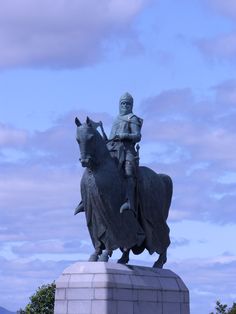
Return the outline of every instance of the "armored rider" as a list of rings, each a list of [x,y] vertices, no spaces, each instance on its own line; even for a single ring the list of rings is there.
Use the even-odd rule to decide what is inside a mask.
[[[111,151],[115,152],[116,157],[119,161],[119,165],[123,167],[126,180],[126,199],[120,210],[121,214],[125,210],[132,210],[136,213],[135,206],[135,193],[137,170],[139,158],[138,153],[136,150],[135,146],[141,139],[141,129],[143,121],[142,119],[138,117],[132,112],[133,108],[133,97],[129,93],[125,93],[125,94],[121,96],[119,103],[119,114],[115,120],[112,127],[111,133],[109,138]]]
[[[135,146],[141,139],[141,129],[143,121],[142,119],[138,117],[132,112],[133,108],[133,97],[127,92],[121,96],[119,103],[119,114],[115,120],[113,124],[109,139],[107,144],[109,149],[112,156],[118,159],[120,168],[123,168],[126,181],[126,198],[120,209],[121,214],[125,210],[132,210],[136,215],[136,209],[135,202],[136,192],[135,194],[136,187],[137,171],[139,159],[138,153],[136,150]],[[75,210],[75,214],[84,211],[83,202],[81,201]]]

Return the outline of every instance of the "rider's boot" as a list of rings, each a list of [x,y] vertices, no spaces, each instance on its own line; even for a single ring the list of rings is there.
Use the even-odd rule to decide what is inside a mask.
[[[134,178],[130,176],[126,179],[127,183],[126,190],[127,199],[125,203],[124,202],[120,208],[120,213],[122,213],[126,210],[132,210],[136,215],[135,200],[135,182]]]
[[[81,212],[84,212],[85,211],[84,208],[82,200],[81,201],[75,209],[74,214],[75,215]]]

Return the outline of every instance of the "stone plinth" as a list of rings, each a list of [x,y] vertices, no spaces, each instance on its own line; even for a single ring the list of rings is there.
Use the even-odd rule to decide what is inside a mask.
[[[65,269],[56,282],[56,290],[54,314],[189,314],[189,293],[187,288],[179,276],[167,269],[157,269],[146,267],[122,265],[110,262],[109,263],[97,262],[78,262]]]

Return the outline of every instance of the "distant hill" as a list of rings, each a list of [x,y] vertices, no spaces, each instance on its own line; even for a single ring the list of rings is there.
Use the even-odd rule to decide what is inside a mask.
[[[15,314],[15,312],[8,311],[8,310],[0,306],[0,314]]]

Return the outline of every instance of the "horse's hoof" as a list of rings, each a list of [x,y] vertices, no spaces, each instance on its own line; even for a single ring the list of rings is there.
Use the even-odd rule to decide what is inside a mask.
[[[164,263],[156,261],[153,265],[153,268],[157,268],[162,269],[164,264]]]
[[[162,269],[164,264],[166,263],[167,259],[163,259],[165,260],[158,260],[153,264],[153,268],[157,268]]]
[[[108,262],[109,258],[110,257],[106,254],[102,254],[99,258],[98,261],[101,262]]]
[[[116,262],[122,264],[127,264],[129,261],[129,259],[123,259],[121,258]]]
[[[120,264],[124,264],[122,265],[128,264],[129,261],[126,261],[121,258],[119,259],[118,259],[117,263]]]
[[[92,254],[89,259],[88,261],[90,262],[94,262],[98,261],[98,255],[96,254]]]

